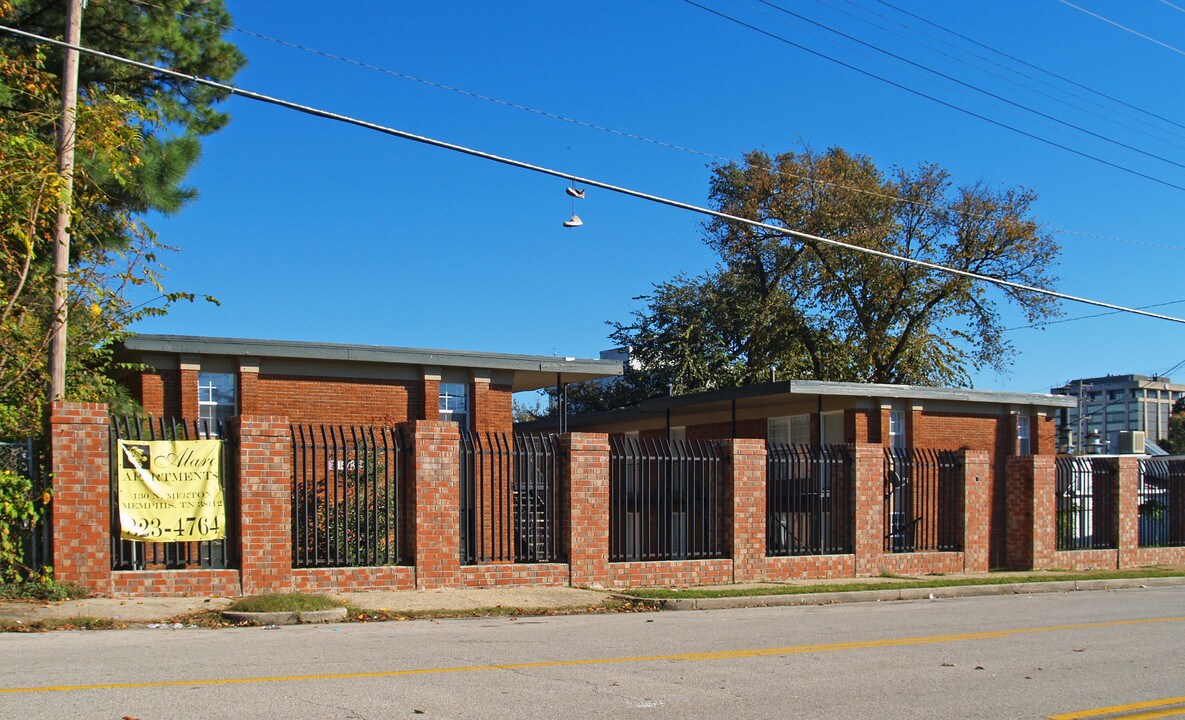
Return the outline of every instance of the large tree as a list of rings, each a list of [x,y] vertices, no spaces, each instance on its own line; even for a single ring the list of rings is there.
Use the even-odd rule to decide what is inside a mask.
[[[660,387],[686,392],[766,381],[772,377],[884,383],[966,385],[974,368],[1006,370],[1015,354],[1004,333],[1000,305],[1010,302],[1032,324],[1058,314],[1057,305],[1046,295],[1004,287],[725,219],[713,219],[705,225],[705,240],[720,258],[714,269],[695,277],[682,276],[657,284],[629,323],[614,323],[613,340],[627,348],[642,370],[625,385],[636,390],[633,400]],[[955,186],[948,171],[931,164],[880,171],[869,158],[834,148],[825,152],[747,153],[744,162],[714,167],[710,188],[711,205],[723,213],[850,244],[1030,286],[1050,287],[1059,247],[1031,214],[1036,194],[1021,188],[994,189],[983,183]]]
[[[143,71],[85,56],[81,62],[75,181],[71,227],[70,314],[66,394],[72,400],[118,400],[118,389],[110,380],[109,344],[141,316],[164,312],[172,301],[193,296],[164,289],[159,254],[169,249],[143,221],[147,212],[176,212],[196,193],[183,182],[199,155],[199,136],[220,128],[228,118],[215,108],[220,96],[188,83],[168,82]],[[52,227],[61,189],[56,170],[56,122],[60,107],[60,52],[7,36],[0,37],[0,198],[3,293],[0,304],[0,435],[36,433],[43,417],[52,299]],[[227,81],[244,62],[237,49],[221,40],[222,25],[229,21],[221,0],[198,6],[173,0],[151,4],[90,0],[84,20],[83,44],[127,57],[171,64],[192,72]],[[61,36],[65,2],[43,0],[0,1],[3,22],[43,35]],[[177,14],[183,7],[196,16]]]

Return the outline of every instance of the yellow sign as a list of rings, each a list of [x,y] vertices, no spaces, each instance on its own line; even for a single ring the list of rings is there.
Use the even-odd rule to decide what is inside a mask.
[[[121,539],[148,542],[185,542],[221,539],[225,537],[226,515],[220,473],[221,440],[212,439],[180,441],[118,441],[118,498]]]

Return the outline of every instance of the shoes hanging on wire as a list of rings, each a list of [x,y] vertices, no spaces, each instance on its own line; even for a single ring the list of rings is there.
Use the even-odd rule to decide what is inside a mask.
[[[572,198],[572,214],[570,219],[563,222],[563,226],[567,228],[573,228],[582,226],[583,222],[575,212],[575,199],[585,199],[585,189],[581,188],[577,189],[574,185],[566,187],[565,193]]]

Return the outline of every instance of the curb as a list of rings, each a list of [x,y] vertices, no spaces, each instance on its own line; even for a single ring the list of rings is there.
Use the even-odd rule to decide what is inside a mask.
[[[239,623],[248,623],[254,625],[283,625],[337,622],[346,620],[348,610],[344,607],[325,610],[292,612],[258,612],[222,611],[223,619]]]
[[[666,599],[640,598],[622,594],[617,597],[666,610],[697,610],[814,605],[905,600],[921,600],[1099,590],[1131,589],[1157,587],[1185,586],[1185,577],[1164,577],[1160,578],[1144,578],[1038,582],[1034,583],[1007,583],[988,585],[974,585],[928,588],[912,588],[863,591],[746,596],[711,598]]]

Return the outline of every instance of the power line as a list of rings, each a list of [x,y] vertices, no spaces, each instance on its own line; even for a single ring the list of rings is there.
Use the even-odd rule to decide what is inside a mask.
[[[864,12],[900,27],[911,33],[930,39],[959,53],[966,54],[991,67],[986,67],[967,60],[943,49],[921,41],[835,5],[825,0],[815,0],[815,2],[880,31],[896,37],[972,69],[980,71],[1056,102],[1131,131],[1177,147],[1185,149],[1185,145],[1145,129],[1139,128],[1111,117],[1117,111],[1109,106],[992,59],[982,54],[967,49],[873,10],[861,7],[850,0],[843,1],[860,9]],[[1063,94],[1106,112],[1100,112],[1010,77],[1014,75]],[[1134,119],[1138,123],[1161,133],[1167,132],[1171,135],[1182,136],[1155,125],[1142,118],[1135,118],[1126,112],[1118,112],[1123,116]],[[992,70],[991,66],[999,69],[1010,75]]]
[[[358,67],[528,113],[598,131],[727,164],[743,162],[737,159],[602,125],[453,86],[400,71],[351,58],[232,25],[221,24],[207,18],[170,9],[144,0],[129,0],[137,5],[153,8],[251,37]],[[777,176],[813,183],[820,187],[829,187],[908,204],[938,209],[933,203],[801,175],[776,169]],[[1185,252],[1185,247],[1130,239],[1060,228],[1050,228],[1049,232],[1065,233],[1151,247]],[[972,219],[985,219],[987,217],[963,210],[954,210],[959,214]]]
[[[1050,146],[1061,149],[1076,155],[1171,188],[1185,191],[1185,187],[1112,162],[1043,137],[954,104],[897,82],[839,59],[818,51],[714,9],[705,6],[693,0],[681,0],[684,2],[726,20],[802,50],[808,53],[915,95],[927,99],[953,110],[979,119],[1001,128],[1006,129]]]
[[[230,94],[296,111],[305,114],[356,126],[414,142],[553,177],[655,203],[810,241],[983,282],[993,285],[1176,323],[1185,324],[1185,319],[1159,314],[1041,288],[927,261],[893,254],[746,218],[554,169],[382,125],[322,109],[247,90],[223,83],[49,38],[6,26],[0,26],[0,30],[45,44],[74,49],[87,54],[179,79],[204,85]]]
[[[1129,33],[1181,55],[1185,55],[1185,51],[1172,45],[1147,35],[1128,27],[1108,18],[1093,12],[1065,0],[1056,0],[1065,5]]]
[[[1007,53],[972,38],[884,0],[873,0],[876,2],[975,45],[990,51],[1008,59],[1035,70],[1114,102],[1185,130],[1185,125],[1169,118],[1150,111],[1100,91]]]
[[[769,0],[756,0],[761,4],[820,28],[904,63],[991,98],[1044,119],[1150,158],[1184,169],[1185,164],[1096,132],[1082,126],[1062,119],[978,86],[873,44],[783,7]]]
[[[1007,332],[1025,329],[1032,329],[1043,328],[1047,326],[1052,325],[1097,318],[1111,315],[1120,314],[1120,310],[1107,312],[1069,318],[1062,318],[1017,327],[1005,328],[1003,332]],[[1146,309],[1171,305],[1185,303],[1185,299],[1172,301],[1146,305],[1138,306],[1138,309]]]

